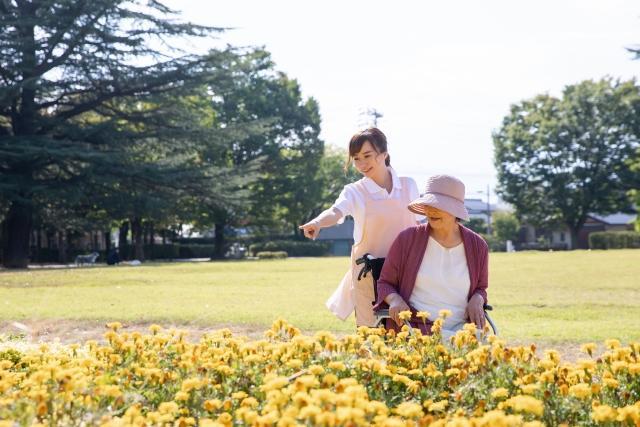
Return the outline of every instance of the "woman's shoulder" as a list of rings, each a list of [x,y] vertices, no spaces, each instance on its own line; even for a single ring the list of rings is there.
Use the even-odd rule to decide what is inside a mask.
[[[474,243],[480,250],[484,251],[488,251],[488,245],[484,238],[479,234],[472,230],[462,225],[461,229],[466,238]]]
[[[427,228],[427,224],[421,224],[419,225],[411,226],[400,232],[397,238],[405,242],[411,242],[417,239],[424,239],[428,238]]]

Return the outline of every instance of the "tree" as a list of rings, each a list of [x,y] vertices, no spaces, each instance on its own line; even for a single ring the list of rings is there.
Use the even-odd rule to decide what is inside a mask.
[[[501,242],[505,242],[510,239],[513,242],[517,241],[520,228],[520,223],[514,214],[506,212],[497,212],[492,215],[493,228],[494,233]]]
[[[485,234],[487,233],[487,226],[486,221],[482,218],[470,218],[468,222],[464,225],[468,228],[476,232],[476,233]]]
[[[246,207],[248,220],[254,225],[272,227],[284,225],[290,230],[296,231],[301,218],[307,217],[316,205],[322,190],[316,182],[324,145],[320,137],[320,117],[318,103],[312,98],[303,98],[299,82],[276,70],[268,52],[258,49],[247,55],[236,65],[239,70],[230,86],[216,93],[218,101],[213,107],[219,114],[219,125],[223,127],[250,118],[262,121],[265,125],[265,132],[248,136],[234,145],[223,158],[228,159],[229,164],[238,167],[253,159],[262,159],[261,169],[262,175],[250,188],[252,203]],[[216,228],[226,225],[235,215],[230,215],[226,208],[216,213]]]
[[[226,52],[212,51],[209,55],[197,56],[166,48],[174,37],[203,37],[215,33],[219,29],[193,25],[172,19],[174,12],[157,1],[124,0],[9,0],[0,3],[0,198],[9,204],[2,225],[2,261],[6,267],[26,267],[28,260],[28,243],[38,203],[47,198],[81,199],[87,171],[121,171],[128,153],[119,145],[131,143],[131,123],[137,124],[138,140],[169,130],[154,109],[132,110],[130,106],[161,94],[183,94],[217,72]],[[155,126],[145,124],[153,117]]]
[[[566,87],[560,99],[547,95],[540,95],[512,106],[510,114],[504,118],[501,128],[494,133],[495,164],[498,170],[498,194],[507,202],[514,206],[518,217],[535,225],[552,226],[562,222],[570,229],[574,240],[590,212],[603,214],[630,210],[628,191],[638,187],[639,175],[631,170],[629,162],[636,154],[640,139],[640,91],[635,81],[620,82],[608,78],[596,82],[588,81]]]

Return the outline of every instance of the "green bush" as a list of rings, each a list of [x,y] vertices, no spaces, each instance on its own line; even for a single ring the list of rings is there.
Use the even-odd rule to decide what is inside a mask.
[[[321,256],[328,255],[330,248],[329,242],[324,242],[284,240],[278,240],[266,242],[256,243],[249,246],[249,253],[256,257],[259,252],[273,252],[284,251],[290,256],[295,256],[299,257],[308,256]]]
[[[634,248],[640,248],[640,232],[630,231],[606,231],[602,232],[594,232],[589,234],[589,247],[592,249],[611,249]]]
[[[260,251],[262,252],[258,252],[256,256],[260,259],[284,259],[288,256],[287,252],[283,251]]]
[[[493,235],[481,234],[482,238],[486,241],[489,247],[489,252],[506,252],[506,242]]]

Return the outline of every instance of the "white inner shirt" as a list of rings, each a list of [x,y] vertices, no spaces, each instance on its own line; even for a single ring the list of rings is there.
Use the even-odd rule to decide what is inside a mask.
[[[349,215],[354,218],[354,228],[353,237],[356,244],[362,239],[365,215],[365,202],[363,197],[353,183],[345,186],[332,207],[337,208],[343,215],[338,222],[340,224],[344,222],[345,217]],[[409,199],[407,203],[419,197],[418,188],[415,181],[409,177],[400,178],[392,167],[387,167],[391,175],[393,186],[391,193],[387,192],[385,188],[381,187],[370,178],[364,176],[361,180],[373,200],[396,199],[401,198],[403,181],[405,185],[409,185]],[[418,221],[424,220],[424,216],[411,213],[407,208],[398,215],[408,215],[413,217]]]
[[[465,322],[465,312],[467,304],[467,298],[470,287],[470,278],[463,242],[452,248],[446,248],[436,241],[433,237],[429,237],[427,248],[417,275],[415,284],[409,302],[416,310],[429,312],[431,321],[436,319],[440,310],[447,309],[451,311],[452,315],[446,319],[443,328],[450,331],[461,328]]]

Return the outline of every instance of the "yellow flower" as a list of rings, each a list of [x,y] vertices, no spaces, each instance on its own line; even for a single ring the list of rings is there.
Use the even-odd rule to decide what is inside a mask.
[[[207,400],[203,403],[203,407],[206,411],[210,412],[214,412],[222,407],[222,401],[218,399],[209,399],[211,400]]]
[[[542,416],[544,411],[544,407],[543,403],[539,400],[531,396],[523,395],[519,395],[511,398],[506,401],[504,405],[511,407],[514,411],[519,412],[524,412],[533,414],[538,416]]]
[[[403,402],[395,408],[394,412],[401,416],[405,418],[417,418],[422,416],[423,414],[422,408],[420,404],[413,402]]]
[[[120,329],[122,328],[122,324],[119,322],[110,322],[112,323],[107,323],[106,326],[107,328],[112,330],[115,332]]]
[[[594,421],[603,423],[604,422],[615,421],[617,416],[617,410],[607,405],[599,405],[592,409],[591,417]]]
[[[416,316],[424,322],[430,317],[430,313],[425,311],[418,311],[416,314]]]
[[[587,353],[591,356],[592,356],[594,351],[596,350],[597,346],[595,343],[586,343],[581,345],[581,351]]]
[[[608,339],[606,340],[605,341],[605,346],[609,349],[615,349],[620,347],[621,345],[620,341],[616,339]]]
[[[149,331],[154,335],[158,334],[163,328],[159,325],[155,324],[153,324],[148,327]]]
[[[500,398],[505,398],[509,396],[509,393],[507,389],[505,388],[496,388],[491,394],[492,397],[497,399]]]
[[[185,401],[189,399],[189,393],[182,391],[180,391],[175,394],[175,400],[178,401]]]
[[[452,314],[452,312],[450,310],[446,309],[441,309],[439,312],[439,317],[445,319],[451,316]]]
[[[328,368],[331,369],[335,370],[342,371],[346,369],[346,367],[344,363],[339,361],[333,361],[328,364]]]
[[[412,315],[410,310],[403,310],[405,311],[401,311],[398,315],[401,321],[407,321],[411,319]]]
[[[579,384],[574,385],[569,388],[569,393],[574,396],[580,399],[585,399],[591,396],[592,391],[590,386],[587,384],[583,383],[579,383]]]
[[[445,411],[447,406],[448,406],[448,401],[446,400],[440,400],[440,401],[432,403],[427,408],[429,412],[443,412]]]

